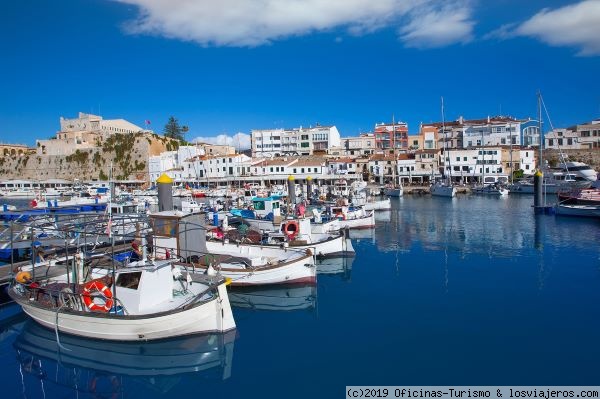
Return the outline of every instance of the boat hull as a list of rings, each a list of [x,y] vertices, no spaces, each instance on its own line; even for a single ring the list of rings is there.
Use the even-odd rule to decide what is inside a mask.
[[[453,186],[444,185],[436,184],[431,187],[431,193],[433,196],[446,197],[455,197],[456,193],[456,188]]]
[[[375,210],[390,210],[391,208],[391,202],[389,198],[386,199],[377,201],[370,202],[366,202],[363,206],[363,207],[366,211]]]
[[[188,309],[145,316],[131,316],[100,314],[72,311],[58,311],[40,306],[13,294],[13,298],[33,320],[45,327],[65,333],[88,338],[119,341],[141,341],[154,340],[200,333],[226,332],[235,328],[227,294],[225,288],[222,284],[218,289],[219,295],[207,302],[202,303]]]
[[[251,286],[285,284],[316,284],[316,271],[312,251],[311,253],[296,257],[282,262],[274,257],[273,263],[254,267],[233,267],[223,264],[215,269],[223,276],[231,279],[231,286]],[[239,251],[238,256],[242,257],[246,254],[243,252],[258,249],[250,246],[207,241],[207,250],[211,253],[217,254],[220,253],[235,256],[235,251]],[[203,274],[207,272],[208,266],[201,264],[194,264],[191,274]],[[281,253],[281,248],[276,250]]]
[[[595,218],[600,218],[600,205],[572,205],[560,204],[555,207],[555,211],[557,215],[568,216],[582,217]]]

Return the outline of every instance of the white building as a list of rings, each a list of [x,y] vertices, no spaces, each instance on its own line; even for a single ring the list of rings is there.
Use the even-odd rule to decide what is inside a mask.
[[[252,154],[253,157],[274,157],[286,155],[312,155],[316,153],[325,153],[331,147],[340,147],[340,134],[335,126],[322,126],[318,124],[314,127],[305,128],[285,129],[252,130],[251,134]]]
[[[446,176],[452,176],[452,181],[473,182],[481,182],[485,176],[507,176],[507,172],[502,163],[502,147],[486,147],[478,149],[450,149],[445,152],[444,167]]]
[[[189,170],[185,170],[185,161],[191,158],[203,155],[203,151],[202,148],[195,146],[181,146],[175,151],[166,151],[157,156],[150,156],[148,163],[150,181],[155,182],[164,172],[176,181],[192,180],[196,178],[196,174]]]
[[[331,147],[327,150],[328,155],[337,156],[356,157],[363,156],[367,156],[374,153],[376,148],[375,141],[375,137],[373,133],[364,133],[356,137],[341,138],[341,145],[338,147]]]
[[[577,125],[574,130],[576,130],[579,135],[579,142],[582,149],[596,149],[600,148],[600,119],[584,124]]]
[[[569,129],[562,128],[560,129],[555,129],[549,132],[545,133],[545,149],[555,149],[559,150],[572,149],[580,149],[581,147],[579,139],[579,133],[576,132]]]
[[[202,181],[210,181],[211,179],[230,178],[235,178],[239,177],[250,176],[251,168],[253,162],[251,158],[243,154],[230,154],[228,155],[201,155],[187,160],[183,162],[183,169],[189,180]]]

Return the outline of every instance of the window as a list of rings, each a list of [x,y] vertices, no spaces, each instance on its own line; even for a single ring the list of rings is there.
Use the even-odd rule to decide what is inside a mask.
[[[548,141],[548,145],[551,146],[555,145],[554,144],[553,139],[549,139]]]
[[[304,148],[308,148],[309,147],[309,143],[307,142],[302,142],[300,146],[300,147]]]
[[[142,272],[140,270],[139,272],[121,273],[117,276],[116,287],[126,288],[130,289],[137,290],[140,282]]]
[[[573,145],[573,141],[572,138],[568,138],[567,140],[567,144],[569,145]]]
[[[459,162],[460,161],[460,157],[456,157],[456,161]]]
[[[307,140],[309,139],[309,135],[301,135],[301,140]]]
[[[467,157],[465,157],[467,156],[463,157],[463,161],[466,162],[467,161]]]
[[[301,168],[301,173],[305,173],[305,169],[303,168]]]

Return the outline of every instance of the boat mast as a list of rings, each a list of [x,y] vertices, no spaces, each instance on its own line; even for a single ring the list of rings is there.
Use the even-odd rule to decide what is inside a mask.
[[[513,162],[513,156],[512,137],[512,123],[509,122],[509,128],[510,154],[509,152],[510,158],[510,171],[511,175],[510,177],[511,185],[514,184],[513,177],[514,177]]]
[[[542,131],[542,112],[541,97],[541,93],[542,92],[538,91],[538,119],[539,139],[539,143],[538,148],[539,146],[538,161],[538,170],[542,171],[543,165],[543,160]]]
[[[395,151],[395,116],[396,115],[392,114],[392,132],[391,141],[392,153],[394,157],[393,170],[393,178],[392,187],[394,190],[397,186],[396,181],[396,175],[397,161]]]
[[[441,107],[442,121],[442,125],[444,141],[443,145],[444,153],[444,170],[446,170],[446,157],[448,160],[448,177],[446,177],[445,171],[443,175],[446,185],[451,185],[452,181],[450,159],[447,149],[447,136],[445,128],[445,123],[444,102],[443,95],[441,98]]]

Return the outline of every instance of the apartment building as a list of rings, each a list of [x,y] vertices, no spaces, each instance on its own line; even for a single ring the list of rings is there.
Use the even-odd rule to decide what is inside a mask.
[[[588,123],[578,125],[570,129],[576,131],[578,135],[579,144],[581,149],[596,149],[600,148],[600,119],[592,121]]]
[[[559,150],[574,149],[580,149],[581,147],[579,133],[570,129],[564,128],[556,129],[549,132],[545,133],[544,137],[545,149],[555,149]]]
[[[332,147],[340,147],[341,141],[339,132],[335,126],[322,126],[318,124],[316,126],[305,128],[301,127],[292,129],[278,129],[256,130],[251,130],[251,148],[253,157],[275,157],[287,155],[301,155],[326,154],[328,149]]]
[[[466,119],[462,117],[454,121],[428,123],[421,126],[420,132],[423,136],[427,135],[427,140],[424,139],[424,147],[430,144],[434,131],[437,130],[437,148],[470,148],[486,146],[516,145],[521,146],[540,146],[539,121],[532,119],[518,119],[501,116],[478,119]]]
[[[333,156],[341,156],[354,158],[363,156],[367,156],[374,153],[376,149],[375,138],[374,133],[363,133],[356,137],[341,138],[341,145],[338,147],[332,147],[328,149],[327,154]]]
[[[375,125],[374,130],[375,145],[377,150],[381,151],[394,150],[408,150],[408,125],[404,122],[394,122],[390,124],[380,123]]]

